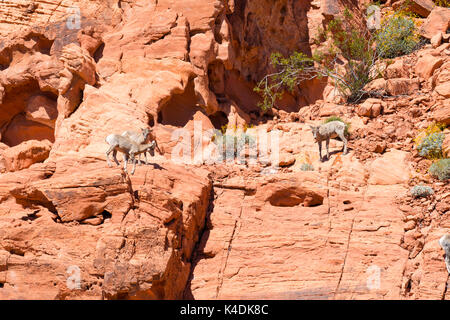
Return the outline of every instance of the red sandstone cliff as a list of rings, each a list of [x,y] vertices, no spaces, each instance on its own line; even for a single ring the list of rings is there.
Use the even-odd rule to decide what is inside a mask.
[[[413,54],[397,58],[374,86],[398,97],[369,99],[359,105],[336,104],[331,86],[319,81],[310,81],[282,101],[282,108],[269,118],[258,115],[259,98],[252,88],[270,70],[269,58],[272,51],[311,53],[316,29],[343,8],[344,1],[228,0],[40,1],[14,0],[0,3],[0,299],[186,299],[448,299],[448,276],[438,239],[449,230],[450,186],[425,174],[430,162],[419,157],[412,141],[418,131],[434,121],[450,123],[450,39],[441,27],[450,20],[449,8],[422,8],[424,35],[444,34]],[[279,129],[281,170],[275,174],[261,174],[264,165],[222,164],[176,164],[169,157],[179,141],[173,140],[174,131],[183,127],[192,135],[196,119],[205,129],[251,124],[267,132]],[[106,167],[106,135],[147,126],[152,126],[164,155],[156,155],[147,166],[139,166],[132,177],[119,167]],[[340,115],[353,124],[349,155],[334,153],[329,161],[320,163],[316,145],[306,122],[318,122],[331,115]],[[434,187],[435,195],[420,202],[409,197],[410,187],[422,181]],[[380,272],[380,286],[372,289],[366,285],[374,266]],[[351,10],[362,18],[363,4],[351,1]],[[311,172],[301,171],[301,163],[307,158],[316,169]],[[450,148],[448,128],[443,148]],[[331,150],[338,150],[341,142],[331,142]],[[73,278],[79,275],[81,282],[73,287]],[[211,140],[200,141],[207,147]]]

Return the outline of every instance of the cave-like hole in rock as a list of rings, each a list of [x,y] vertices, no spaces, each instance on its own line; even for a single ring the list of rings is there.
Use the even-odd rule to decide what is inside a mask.
[[[160,110],[158,113],[157,122],[164,125],[169,125],[177,127],[184,127],[188,121],[192,120],[195,113],[202,110],[201,108],[197,106],[197,100],[195,92],[194,83],[193,79],[191,79],[188,84],[184,92],[179,94],[174,94],[164,106]]]
[[[208,73],[209,89],[213,92],[218,96],[224,95],[225,91],[225,84],[224,79],[225,69],[222,61],[216,60],[208,65]]]
[[[0,106],[0,124],[1,142],[11,147],[18,145],[25,141],[32,140],[48,140],[53,143],[55,139],[54,134],[54,126],[58,114],[57,109],[57,96],[53,93],[41,91],[36,80],[32,80],[8,90],[7,88],[5,96]]]
[[[146,114],[148,115],[148,124],[150,127],[154,127],[155,123],[154,116],[150,114]]]
[[[35,43],[35,50],[40,52],[43,54],[50,55],[51,49],[53,45],[54,41],[49,39],[43,35],[38,33],[33,32],[28,35],[25,39],[27,41],[34,41]]]
[[[109,219],[113,216],[112,215],[109,211],[105,210],[101,213],[101,214],[104,220]]]
[[[209,116],[210,119],[214,127],[219,130],[221,129],[228,124],[228,120],[227,116],[224,112],[220,111],[218,111],[213,114]]]
[[[105,47],[105,45],[103,42],[95,52],[93,56],[94,59],[97,64],[103,56],[103,52]]]
[[[287,188],[283,188],[276,191],[268,198],[269,203],[273,206],[282,207],[293,207],[302,204],[307,207],[313,207],[318,206],[323,204],[323,198],[310,192],[306,192],[298,190],[294,187],[289,187]]]

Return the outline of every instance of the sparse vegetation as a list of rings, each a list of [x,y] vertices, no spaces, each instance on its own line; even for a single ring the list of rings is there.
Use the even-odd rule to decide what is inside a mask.
[[[245,132],[249,129],[254,127],[255,126],[250,124],[245,123],[242,127],[239,127],[235,125],[231,125],[227,124],[223,125],[220,130],[223,135],[227,132],[228,129],[230,129],[234,132],[236,132],[240,129],[242,129],[243,132]]]
[[[438,6],[445,7],[449,8],[450,6],[450,0],[434,0],[434,3]]]
[[[419,185],[417,185],[412,188],[411,187],[410,193],[414,198],[427,197],[434,194],[434,190],[431,187]]]
[[[420,155],[429,159],[436,160],[430,167],[428,171],[432,176],[437,178],[442,181],[448,180],[450,177],[450,158],[444,158],[442,147],[445,136],[443,131],[446,127],[446,124],[437,123],[433,123],[425,129],[420,132],[414,140],[415,143]]]
[[[363,98],[377,93],[365,90],[366,85],[380,77],[385,68],[379,63],[381,59],[391,58],[410,53],[419,48],[422,43],[421,38],[417,31],[418,24],[411,13],[405,7],[396,12],[389,12],[382,21],[380,30],[371,31],[357,23],[347,8],[341,17],[336,17],[326,25],[324,29],[319,30],[319,37],[313,41],[318,45],[323,45],[325,49],[317,50],[310,56],[300,52],[295,52],[286,58],[279,53],[272,53],[271,58],[271,64],[277,71],[264,77],[254,89],[262,95],[263,100],[259,105],[264,112],[274,107],[281,97],[284,91],[293,92],[303,81],[318,78],[329,78],[334,84],[346,101],[350,103],[357,103]]]
[[[318,50],[310,57],[303,53],[295,52],[287,58],[283,57],[280,53],[273,53],[271,57],[271,64],[279,71],[268,75],[261,80],[254,90],[263,96],[263,102],[259,104],[263,111],[267,111],[274,106],[285,90],[293,91],[302,81],[327,77],[331,79],[341,94],[350,102],[357,102],[368,93],[363,89],[368,83],[382,75],[377,62],[379,53],[374,45],[375,37],[366,29],[357,24],[349,10],[345,10],[342,18],[336,18],[328,23],[325,29],[320,30],[318,43],[327,40],[328,46],[323,50]]]
[[[393,58],[413,52],[420,44],[420,36],[416,31],[417,29],[414,20],[409,16],[400,11],[388,15],[382,22],[380,31],[376,34],[376,41],[377,51],[380,57],[385,58]]]
[[[447,159],[441,159],[435,162],[430,166],[429,171],[430,174],[435,177],[442,181],[446,181],[446,180],[450,179],[450,158],[445,158]]]
[[[442,145],[444,138],[444,134],[442,133],[432,133],[434,134],[427,135],[417,147],[418,151],[421,156],[426,157],[430,159],[437,159],[441,157],[442,157]]]
[[[310,164],[308,163],[304,163],[300,166],[300,170],[303,171],[314,171],[314,167]]]
[[[219,134],[215,135],[214,143],[216,144],[219,151],[219,160],[229,159],[233,159],[240,155],[241,151],[245,148],[245,145],[253,146],[255,143],[255,139],[251,136],[245,133],[241,133],[240,135],[223,135]]]
[[[445,125],[437,123],[430,124],[425,130],[421,131],[414,140],[418,151],[420,155],[429,159],[439,159],[443,157],[442,150],[442,146],[444,138],[442,131],[445,127]]]

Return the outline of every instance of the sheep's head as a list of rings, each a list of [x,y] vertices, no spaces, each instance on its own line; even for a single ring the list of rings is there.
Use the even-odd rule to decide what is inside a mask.
[[[149,128],[141,128],[142,133],[146,140],[149,135],[151,131],[151,129]]]
[[[154,152],[156,144],[156,142],[154,141],[152,141],[147,149],[147,153],[148,151],[152,157],[154,156]]]
[[[313,126],[309,125],[310,129],[311,128],[313,136],[316,141],[318,140],[319,130],[320,127],[318,126]]]

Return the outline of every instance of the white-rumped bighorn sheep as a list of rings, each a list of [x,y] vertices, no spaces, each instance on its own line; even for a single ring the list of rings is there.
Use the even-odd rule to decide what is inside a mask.
[[[116,157],[118,151],[123,152],[124,162],[124,171],[127,172],[127,164],[129,157],[133,163],[133,168],[131,174],[134,174],[136,165],[136,160],[135,156],[141,153],[154,149],[155,145],[154,141],[149,144],[138,144],[123,136],[115,134],[109,134],[105,140],[110,146],[106,153],[108,166],[112,167],[109,157],[110,153],[113,152],[113,158],[117,165],[120,165]]]
[[[450,234],[446,234],[441,237],[439,241],[440,246],[445,250],[445,261],[447,270],[450,275]]]
[[[145,143],[149,137],[149,134],[151,137],[151,129],[147,128],[143,129],[142,128],[140,132],[134,131],[124,131],[121,135],[129,139],[139,145]],[[147,159],[146,152],[143,152],[145,158],[145,162],[147,165]],[[139,154],[138,159],[140,165],[141,163],[141,154]]]
[[[322,151],[322,141],[326,140],[327,158],[329,160],[329,144],[330,138],[334,138],[338,137],[344,142],[343,149],[343,153],[346,154],[347,152],[347,140],[345,137],[345,132],[346,124],[340,121],[330,121],[330,122],[317,126],[310,126],[315,140],[319,146],[319,150],[320,160],[322,160],[321,149]]]

